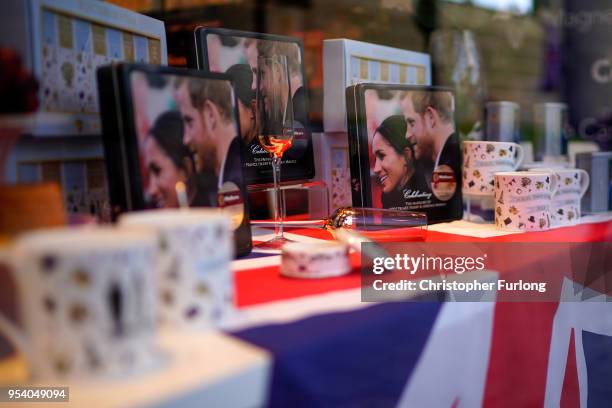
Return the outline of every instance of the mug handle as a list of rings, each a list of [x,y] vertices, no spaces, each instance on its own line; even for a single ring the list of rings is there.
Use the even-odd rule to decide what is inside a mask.
[[[575,169],[582,175],[581,178],[581,190],[580,197],[582,198],[588,189],[589,187],[590,182],[590,178],[589,173],[582,169]]]
[[[517,170],[522,164],[524,159],[524,151],[523,147],[519,144],[515,144],[515,146],[517,153],[517,159],[515,164],[513,170]]]
[[[18,350],[25,355],[30,355],[29,350],[29,342],[26,335],[22,329],[21,329],[0,311],[0,333]],[[11,277],[14,279],[16,278],[14,271],[13,273],[14,264],[12,261],[11,255],[9,250],[4,250],[0,248],[0,264],[7,266],[9,269]]]

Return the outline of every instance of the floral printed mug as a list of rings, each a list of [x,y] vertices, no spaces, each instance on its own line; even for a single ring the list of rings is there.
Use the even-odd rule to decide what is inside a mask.
[[[531,172],[520,171],[518,172],[501,172],[495,174],[495,223],[498,228],[511,231],[540,231],[549,229],[551,225],[551,201],[558,188],[558,183],[554,173],[545,171]]]
[[[8,338],[24,356],[32,378],[37,380],[105,378],[146,371],[159,365],[161,355],[155,344],[155,311],[154,287],[155,235],[121,231],[106,227],[88,227],[42,230],[25,234],[11,247],[1,250],[0,262],[11,271],[17,286],[21,328],[0,313],[0,332]]]
[[[221,319],[233,311],[233,276],[230,269],[230,263],[233,256],[233,242],[230,216],[217,209],[201,208],[199,209],[175,209],[142,211],[127,213],[121,216],[119,222],[122,229],[143,228],[154,231],[158,237],[158,258],[156,272],[158,287],[158,311],[162,325],[178,328],[199,330],[217,326]]]
[[[556,226],[573,225],[581,216],[581,200],[589,187],[590,179],[589,175],[586,171],[581,169],[561,168],[535,168],[528,171],[549,171],[553,173],[557,180],[558,184],[558,190],[552,199],[551,208],[551,225]]]
[[[470,195],[493,196],[495,191],[494,184],[494,174],[497,172],[516,170],[522,164],[524,156],[523,148],[518,144],[510,142],[474,141],[465,141],[463,144],[463,179],[462,190],[464,194]]]

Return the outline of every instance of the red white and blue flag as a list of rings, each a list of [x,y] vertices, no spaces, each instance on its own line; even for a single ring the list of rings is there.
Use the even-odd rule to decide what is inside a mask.
[[[258,267],[237,271],[238,304],[253,319],[243,327],[231,331],[231,335],[264,351],[270,356],[271,366],[264,405],[272,407],[380,407],[389,406],[412,407],[559,407],[612,407],[612,299],[566,277],[562,277],[563,302],[497,302],[493,299],[481,302],[408,302],[364,304],[359,301],[359,274],[315,282],[278,279],[277,261],[260,257]],[[611,223],[601,223],[537,235],[538,240],[565,241],[612,241]],[[430,231],[428,241],[471,241],[470,237],[462,237]],[[325,238],[307,231],[312,239]],[[508,235],[494,239],[511,241]],[[520,239],[537,241],[530,235]]]

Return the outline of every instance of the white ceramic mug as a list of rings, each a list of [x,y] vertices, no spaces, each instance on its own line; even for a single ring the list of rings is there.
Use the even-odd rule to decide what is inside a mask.
[[[168,326],[182,328],[203,329],[216,326],[222,318],[233,310],[233,276],[230,269],[230,263],[233,256],[233,239],[230,216],[217,209],[180,209],[154,210],[126,213],[119,218],[121,228],[143,228],[155,231],[158,236],[159,247],[156,273],[158,285],[158,310],[161,323]]]
[[[155,344],[155,295],[153,270],[155,259],[155,235],[133,232],[127,233],[104,227],[89,227],[43,230],[29,233],[19,238],[11,248],[3,251],[1,261],[11,270],[17,286],[21,328],[0,314],[0,332],[8,338],[25,357],[31,377],[35,379],[81,379],[120,376],[150,369],[158,365],[160,355]]]
[[[588,189],[590,181],[589,175],[586,171],[581,169],[561,168],[535,168],[528,171],[548,171],[553,173],[557,180],[558,184],[557,193],[553,196],[551,206],[551,225],[556,226],[573,225],[581,216],[581,200]]]
[[[511,231],[540,231],[549,229],[551,225],[551,199],[557,191],[558,185],[556,178],[552,172],[501,172],[495,174],[495,223],[498,228]]]
[[[463,143],[463,176],[462,193],[469,195],[482,195],[493,196],[495,191],[494,182],[494,174],[497,172],[510,171],[516,170],[522,164],[524,157],[524,149],[518,144],[511,142],[469,141]]]

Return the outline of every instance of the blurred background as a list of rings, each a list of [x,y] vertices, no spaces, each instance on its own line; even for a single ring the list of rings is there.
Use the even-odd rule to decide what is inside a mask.
[[[163,20],[166,24],[170,65],[185,66],[187,49],[194,27],[200,25],[297,36],[304,40],[312,122],[315,130],[322,130],[323,91],[322,64],[322,40],[332,38],[346,38],[431,53],[434,71],[434,84],[453,86],[458,93],[458,121],[463,134],[468,133],[478,121],[483,122],[483,101],[507,100],[517,102],[522,108],[522,140],[532,139],[533,112],[531,108],[535,103],[551,101],[568,103],[572,132],[569,137],[598,141],[603,151],[610,148],[609,113],[611,109],[612,83],[612,43],[612,6],[605,0],[463,0],[450,1],[428,0],[341,0],[333,2],[318,0],[109,0],[116,4]]]

